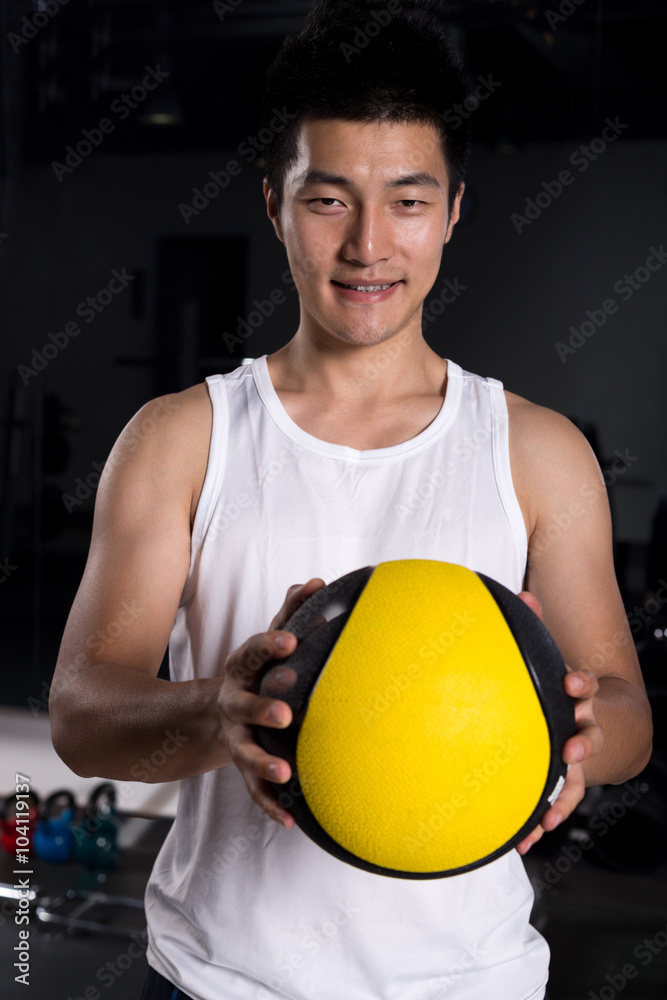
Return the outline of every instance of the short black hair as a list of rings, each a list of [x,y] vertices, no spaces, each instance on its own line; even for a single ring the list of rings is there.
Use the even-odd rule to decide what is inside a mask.
[[[297,157],[297,138],[304,121],[334,118],[367,123],[387,122],[432,124],[439,136],[449,179],[448,209],[450,214],[469,162],[472,130],[469,118],[456,117],[457,127],[447,123],[445,116],[456,103],[463,104],[470,92],[462,60],[453,47],[441,16],[442,4],[439,0],[315,0],[301,32],[286,37],[267,73],[262,94],[262,126],[267,128],[276,108],[293,116],[282,132],[278,131],[265,148],[266,180],[275,193],[280,211],[286,172]]]

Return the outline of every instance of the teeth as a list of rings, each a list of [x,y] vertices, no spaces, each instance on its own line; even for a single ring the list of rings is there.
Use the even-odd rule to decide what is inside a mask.
[[[383,285],[366,286],[352,285],[343,285],[343,287],[365,292],[373,292],[386,289],[392,286],[390,284]]]

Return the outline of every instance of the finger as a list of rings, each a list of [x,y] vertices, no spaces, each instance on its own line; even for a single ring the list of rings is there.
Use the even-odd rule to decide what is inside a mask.
[[[518,594],[518,596],[541,620],[543,617],[542,607],[539,600],[534,595],[527,591],[523,591]]]
[[[271,622],[270,629],[282,629],[292,615],[305,600],[320,589],[325,586],[325,582],[320,578],[311,578],[307,583],[298,585],[293,585],[289,588],[283,605],[280,610]]]
[[[581,766],[575,766],[570,768],[564,785],[556,801],[541,818],[540,823],[546,831],[551,832],[562,822],[570,816],[584,797],[586,789],[585,779]]]
[[[260,633],[251,637],[228,658],[225,665],[225,672],[232,676],[236,681],[249,689],[257,683],[258,674],[271,659],[287,656],[296,648],[297,642],[296,638],[292,633],[279,631]]]
[[[563,746],[562,759],[566,764],[574,764],[579,763],[596,755],[602,751],[604,743],[604,735],[599,725],[592,724],[583,727],[573,736],[568,739]]]
[[[265,696],[271,698],[279,698],[291,689],[297,681],[298,677],[297,672],[293,669],[287,666],[277,666],[269,671],[262,685],[262,691]]]
[[[268,782],[248,774],[243,774],[250,794],[254,802],[272,819],[287,829],[291,829],[295,824],[294,816],[281,807],[276,798],[274,790]]]
[[[516,846],[517,852],[522,855],[526,854],[535,843],[539,841],[545,832],[542,826],[538,825],[525,839]]]
[[[239,727],[231,736],[229,742],[230,753],[235,764],[245,774],[249,772],[261,779],[279,784],[289,781],[292,775],[292,770],[288,761],[280,757],[273,756],[262,749],[255,740],[251,729],[247,727]]]
[[[599,680],[597,676],[589,671],[569,671],[564,678],[564,685],[567,694],[574,698],[583,699],[594,697],[599,690]]]
[[[247,726],[258,725],[281,729],[286,727],[292,722],[292,710],[286,702],[267,697],[262,697],[243,689],[235,689],[223,693],[219,699],[219,705],[225,717],[234,723]]]
[[[233,762],[239,768],[253,800],[272,819],[290,830],[295,824],[294,817],[279,804],[271,782],[281,784],[290,780],[292,771],[288,761],[267,754],[255,741],[251,730],[247,727],[238,726],[233,728],[229,741],[229,747]]]
[[[281,628],[303,603],[314,594],[326,586],[325,581],[320,578],[311,578],[308,582],[298,587],[286,602],[286,612],[284,622],[281,622]]]
[[[318,615],[313,619],[310,627],[304,636],[309,634],[322,625],[327,623],[327,619],[322,615]]]

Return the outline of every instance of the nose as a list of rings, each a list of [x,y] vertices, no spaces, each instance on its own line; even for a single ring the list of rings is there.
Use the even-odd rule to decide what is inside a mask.
[[[358,212],[350,219],[342,250],[345,259],[367,267],[379,261],[392,259],[395,251],[392,221],[380,206],[365,204],[359,208]]]

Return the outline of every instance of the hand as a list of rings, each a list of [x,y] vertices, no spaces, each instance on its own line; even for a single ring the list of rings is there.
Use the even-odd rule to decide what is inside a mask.
[[[594,717],[594,699],[599,690],[598,678],[592,671],[586,670],[575,671],[566,665],[567,673],[563,680],[565,692],[575,700],[575,721],[578,732],[564,743],[562,754],[562,761],[569,765],[564,784],[556,801],[543,815],[538,825],[515,849],[523,856],[546,833],[554,830],[561,822],[569,817],[584,796],[586,787],[583,762],[599,753],[604,746],[604,733]],[[539,601],[528,592],[522,592],[518,595],[542,620],[542,609]]]
[[[262,667],[271,659],[289,656],[297,646],[297,639],[292,633],[281,631],[295,610],[309,597],[325,585],[323,580],[315,577],[302,585],[293,585],[288,589],[283,606],[271,622],[268,631],[254,635],[228,656],[223,669],[223,681],[218,697],[218,707],[221,717],[222,738],[228,747],[233,763],[239,768],[253,800],[272,819],[289,829],[296,823],[292,815],[280,807],[269,782],[285,783],[291,778],[291,769],[287,760],[267,754],[255,741],[252,726],[257,725],[286,728],[292,720],[292,713],[288,703],[274,698],[261,697],[256,693],[258,675]],[[276,688],[288,689],[296,678],[295,672],[286,666],[276,676]]]

